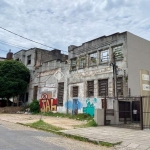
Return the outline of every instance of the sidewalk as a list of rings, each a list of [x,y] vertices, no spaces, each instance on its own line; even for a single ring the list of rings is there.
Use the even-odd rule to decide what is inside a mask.
[[[116,144],[115,149],[120,150],[150,150],[150,130],[143,130],[145,131],[139,130],[129,129],[113,127],[109,126],[90,127],[88,128],[80,128],[74,129],[74,125],[81,125],[85,123],[84,121],[80,121],[66,118],[62,118],[46,116],[44,116],[43,115],[42,120],[50,124],[60,127],[64,128],[66,130],[61,130],[61,132],[72,135],[75,135],[83,137],[88,139],[92,141],[101,142],[108,142],[114,144],[119,142],[123,142],[119,145],[117,145]],[[39,120],[40,119],[40,115],[34,115],[14,114],[0,114],[0,120],[1,120],[14,123],[20,122],[18,123],[31,123]]]
[[[119,142],[123,142],[119,145],[115,146],[115,149],[122,150],[150,150],[150,131],[146,131],[129,129],[119,128],[107,126],[103,126],[99,127],[81,128],[69,130],[65,130],[61,131],[61,132],[72,135],[77,135],[88,139],[94,141],[99,141],[108,142],[114,144]]]

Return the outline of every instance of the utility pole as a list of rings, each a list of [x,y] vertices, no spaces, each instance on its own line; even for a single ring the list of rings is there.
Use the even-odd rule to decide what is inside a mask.
[[[118,66],[116,64],[116,57],[114,53],[113,54],[113,63],[112,61],[110,65],[113,67],[113,79],[114,93],[114,98],[116,98],[116,96],[118,100],[117,88],[117,79],[118,71],[117,70]]]

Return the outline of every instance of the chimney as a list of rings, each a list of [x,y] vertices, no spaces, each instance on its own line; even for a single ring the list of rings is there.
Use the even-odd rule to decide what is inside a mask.
[[[7,54],[6,58],[7,60],[11,60],[13,58],[13,54],[10,49],[9,52]]]

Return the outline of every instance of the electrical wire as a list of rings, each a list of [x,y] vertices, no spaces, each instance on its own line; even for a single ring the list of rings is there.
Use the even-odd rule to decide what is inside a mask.
[[[41,43],[28,38],[22,36],[18,34],[6,29],[2,27],[0,27],[1,29],[13,34],[27,40],[38,44],[49,48],[56,49],[58,48],[54,48],[52,47]],[[63,51],[62,49],[61,51]],[[64,52],[66,52],[65,50]]]

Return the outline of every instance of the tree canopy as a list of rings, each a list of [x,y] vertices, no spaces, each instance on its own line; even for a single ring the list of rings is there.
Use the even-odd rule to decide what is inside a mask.
[[[30,74],[29,70],[25,65],[18,61],[12,60],[7,60],[3,61],[0,61],[0,98],[6,98],[8,99],[12,97],[17,96],[24,93],[26,91],[27,85],[29,81]]]

